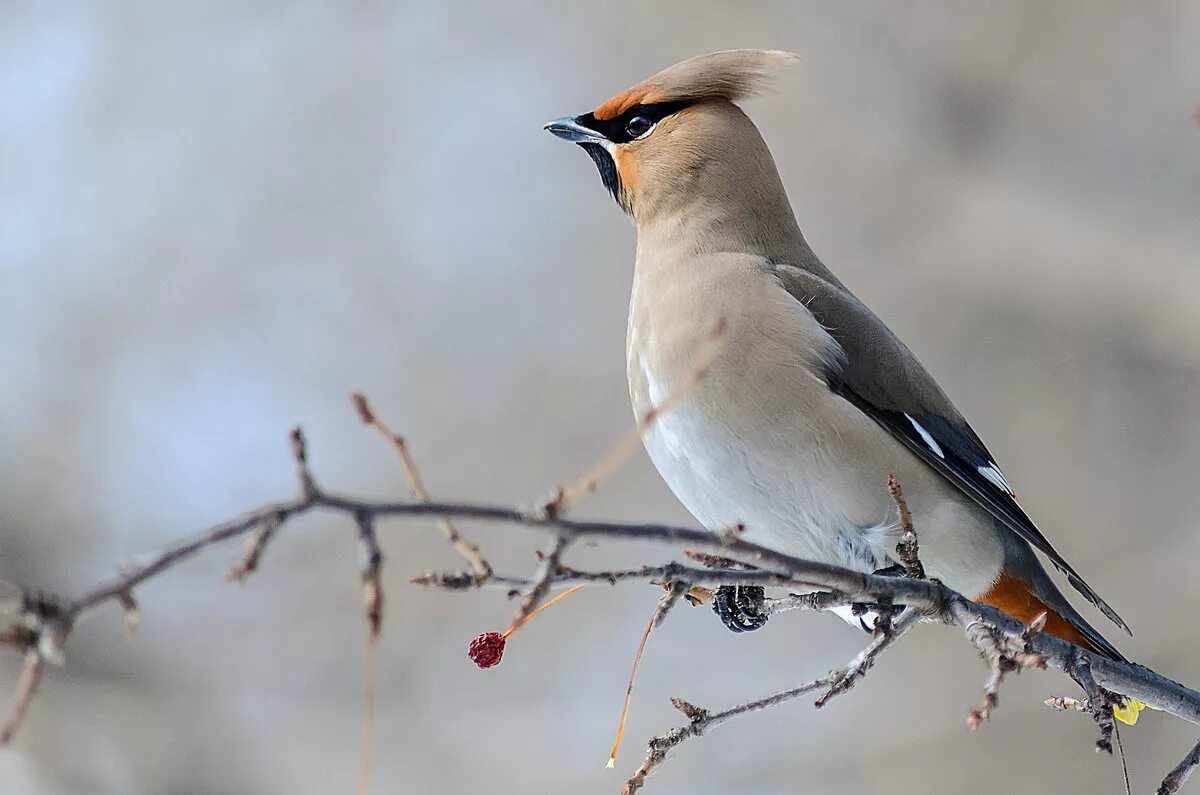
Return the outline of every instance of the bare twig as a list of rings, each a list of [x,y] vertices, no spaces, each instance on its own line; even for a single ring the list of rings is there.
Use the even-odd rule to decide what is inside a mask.
[[[825,611],[843,607],[850,607],[854,601],[841,594],[827,591],[817,591],[801,594],[790,594],[786,597],[775,599],[766,599],[765,604],[765,613],[769,615],[796,610],[817,611]]]
[[[124,617],[124,624],[127,637],[132,638],[137,632],[140,622],[140,614],[136,600],[130,592],[119,593],[116,598],[123,611]]]
[[[425,487],[414,459],[403,436],[395,433],[383,422],[373,410],[367,398],[362,393],[353,393],[351,399],[361,421],[378,432],[394,449],[400,459],[414,497],[420,500],[429,501],[430,497]],[[492,574],[492,566],[482,555],[478,546],[465,539],[449,518],[437,517],[437,525],[447,540],[472,568],[474,584],[479,584],[487,580]]]
[[[526,622],[536,611],[541,604],[547,593],[555,576],[558,572],[561,559],[571,542],[569,536],[559,535],[555,538],[550,552],[542,556],[541,563],[537,574],[532,584],[528,589],[521,603],[516,617],[513,621],[509,631],[514,631]]]
[[[270,516],[279,516],[282,523],[319,509],[352,516],[361,511],[377,519],[388,517],[449,517],[525,525],[580,540],[606,539],[624,542],[647,542],[708,549],[759,566],[763,571],[701,573],[698,582],[764,584],[768,579],[781,586],[818,588],[839,592],[854,601],[869,602],[887,598],[894,604],[921,607],[930,619],[964,627],[978,617],[1006,630],[1020,633],[1024,626],[987,605],[974,603],[936,582],[870,575],[835,566],[792,557],[739,538],[725,545],[706,531],[664,524],[585,521],[549,517],[521,509],[465,503],[372,502],[319,491],[313,495],[271,504],[166,548],[68,604],[66,608],[68,623],[190,559],[204,548],[252,533]],[[1097,682],[1109,690],[1133,698],[1200,726],[1200,694],[1143,666],[1097,658],[1090,665]],[[1043,633],[1033,640],[1033,648],[1052,667],[1065,673],[1072,667],[1076,646]]]
[[[308,464],[307,442],[301,426],[296,426],[291,430],[290,437],[293,458],[296,464],[301,496],[306,498],[315,495],[318,489]]]
[[[243,556],[236,564],[232,565],[226,574],[225,578],[227,582],[240,582],[257,570],[266,547],[281,524],[281,520],[277,517],[269,517],[247,539]]]
[[[727,325],[724,318],[720,318],[710,331],[708,337],[698,353],[690,373],[672,388],[662,401],[646,410],[638,420],[637,425],[605,456],[588,472],[571,486],[557,491],[542,507],[550,516],[564,516],[582,499],[596,490],[601,483],[611,476],[637,447],[641,439],[662,415],[673,409],[681,401],[704,379],[719,350]]]
[[[1052,697],[1042,702],[1047,706],[1059,711],[1077,711],[1086,713],[1090,713],[1092,708],[1090,700],[1085,698],[1081,700],[1070,697]]]
[[[1173,795],[1178,792],[1194,771],[1196,767],[1200,765],[1200,742],[1198,742],[1175,768],[1165,777],[1157,791],[1157,795]]]
[[[814,706],[819,709],[825,706],[829,700],[848,691],[864,677],[869,669],[874,665],[880,654],[913,626],[920,618],[920,613],[914,609],[906,610],[895,622],[883,625],[885,629],[875,632],[871,643],[845,666],[829,674],[830,683],[824,693],[814,702]]]
[[[358,786],[358,795],[365,795],[369,792],[374,743],[377,694],[377,670],[378,642],[381,630],[384,595],[382,580],[383,555],[378,542],[374,520],[367,514],[361,512],[355,515],[362,555],[361,574],[365,612],[368,626],[368,633],[365,646],[364,697],[364,712]]]
[[[369,625],[377,632],[382,593],[372,597],[370,583],[379,584],[370,562],[378,562],[375,529],[384,518],[443,518],[526,525],[549,534],[553,544],[534,578],[494,574],[485,585],[520,589],[526,594],[516,620],[532,613],[554,586],[624,582],[775,585],[790,589],[819,592],[777,600],[777,609],[819,609],[853,603],[889,604],[908,608],[889,631],[885,625],[862,655],[824,678],[717,714],[682,705],[692,723],[652,742],[646,763],[630,783],[636,788],[674,745],[728,719],[824,688],[841,692],[873,663],[879,651],[918,619],[964,628],[989,661],[990,680],[985,692],[987,713],[996,706],[987,694],[994,693],[1005,673],[1041,662],[1075,677],[1083,686],[1103,733],[1112,720],[1111,702],[1118,696],[1132,698],[1200,725],[1200,694],[1144,667],[1090,655],[1057,638],[1032,631],[993,608],[969,600],[935,581],[878,576],[793,557],[749,542],[739,533],[720,534],[665,524],[571,520],[554,511],[452,502],[366,500],[325,491],[313,478],[303,434],[297,429],[291,436],[299,483],[298,496],[262,507],[159,550],[72,601],[30,600],[18,621],[0,630],[0,643],[22,649],[27,659],[6,729],[11,737],[37,688],[44,662],[62,659],[63,644],[80,617],[110,602],[132,613],[132,593],[144,583],[180,565],[208,547],[239,538],[252,540],[267,529],[276,537],[295,517],[321,510],[355,520],[367,552],[364,583]],[[624,571],[585,572],[567,568],[561,560],[569,544],[600,539],[673,545],[677,549],[692,547],[726,559],[719,568],[696,568],[673,563]],[[420,582],[445,588],[480,587],[474,572],[427,575]],[[992,666],[991,659],[1010,661]]]
[[[25,652],[21,671],[8,714],[0,728],[0,747],[8,746],[22,724],[32,701],[37,692],[43,673],[45,661],[42,655],[33,647]]]
[[[1093,669],[1091,656],[1083,650],[1075,648],[1065,671],[1081,686],[1086,694],[1091,707],[1090,713],[1097,725],[1099,732],[1095,745],[1096,752],[1113,753],[1112,738],[1115,727],[1115,722],[1112,707],[1116,702],[1112,695],[1104,690],[1098,682]]]
[[[889,474],[887,478],[887,486],[889,494],[895,503],[901,530],[901,537],[896,549],[901,564],[905,571],[905,576],[916,579],[925,579],[925,572],[919,556],[919,547],[918,538],[909,508],[903,495],[901,485],[893,475]]]
[[[981,654],[989,669],[989,676],[984,686],[982,697],[976,706],[969,711],[966,721],[967,728],[973,731],[989,720],[992,712],[997,707],[999,687],[1007,675],[1031,667],[1046,667],[1043,658],[1031,650],[1031,642],[1045,627],[1047,614],[1043,613],[1019,633],[1006,632],[983,620],[973,620],[964,627],[968,638]]]
[[[880,654],[916,623],[915,611],[909,611],[896,622],[892,632],[876,634],[867,647],[846,664],[823,677],[760,699],[752,700],[718,712],[712,712],[678,698],[671,698],[672,704],[689,718],[689,724],[649,740],[645,761],[625,784],[624,795],[632,795],[644,786],[646,777],[665,762],[670,751],[689,738],[696,737],[734,718],[784,703],[802,695],[825,688],[826,692],[814,704],[819,708],[830,698],[849,689],[874,663]]]
[[[378,638],[381,628],[384,597],[382,583],[382,573],[383,555],[378,543],[374,521],[370,515],[361,511],[355,517],[358,528],[362,556],[361,575],[365,611],[369,629],[369,635],[372,642]]]

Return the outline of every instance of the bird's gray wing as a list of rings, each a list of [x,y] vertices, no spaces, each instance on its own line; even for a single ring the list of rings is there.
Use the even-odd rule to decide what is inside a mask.
[[[1070,584],[1118,626],[1130,633],[1129,627],[1056,550],[1023,511],[988,449],[909,349],[858,298],[841,286],[799,267],[777,265],[776,273],[784,288],[812,313],[844,350],[844,358],[825,375],[831,389],[869,416],[900,442],[1006,526],[1046,556],[1066,576]]]

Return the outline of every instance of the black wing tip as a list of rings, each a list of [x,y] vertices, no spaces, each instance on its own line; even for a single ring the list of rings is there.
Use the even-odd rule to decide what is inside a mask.
[[[1074,571],[1060,567],[1067,576],[1068,582],[1107,618],[1132,637],[1133,633],[1128,624],[1117,613],[1114,609],[1110,606]]]
[[[1083,633],[1089,642],[1091,650],[1109,659],[1122,662],[1129,662],[1127,658],[1112,644],[1097,632],[1093,631]]]
[[[951,458],[934,455],[922,442],[912,437],[905,423],[897,421],[896,417],[907,416],[902,412],[879,408],[861,396],[836,373],[829,373],[826,380],[831,389],[879,424],[903,445],[958,487],[981,507],[1036,549],[1046,555],[1055,567],[1067,577],[1070,584],[1106,617],[1132,637],[1132,629],[1075,571],[1054,548],[1009,494],[1007,503],[1001,501],[991,482],[982,483],[969,468],[977,466],[973,461],[963,458],[967,471],[954,465],[954,456],[962,457],[949,438],[942,438],[942,446],[950,448]],[[968,451],[972,457],[991,462],[991,454],[966,422],[958,430],[967,434],[979,447],[979,451]],[[1096,644],[1104,648],[1103,653],[1114,655],[1116,659],[1123,659],[1114,647],[1093,630]],[[948,419],[934,415],[919,414],[920,419],[928,423],[935,419],[949,426]],[[932,432],[938,436],[936,426]]]

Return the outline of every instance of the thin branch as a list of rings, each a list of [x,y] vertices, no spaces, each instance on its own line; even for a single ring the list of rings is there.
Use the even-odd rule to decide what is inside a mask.
[[[318,489],[308,463],[307,442],[301,427],[296,425],[290,433],[290,439],[293,458],[296,464],[301,496],[305,498],[315,495]]]
[[[538,572],[521,603],[516,617],[513,621],[509,631],[514,631],[525,623],[537,611],[549,590],[553,579],[558,572],[561,559],[571,542],[569,536],[559,535],[555,538],[550,552],[543,556]]]
[[[901,485],[893,475],[889,474],[887,478],[887,485],[888,491],[896,506],[901,529],[901,538],[896,548],[899,559],[907,577],[917,579],[925,579],[925,572],[919,556],[919,542],[910,511],[902,492]]]
[[[1198,742],[1175,768],[1165,777],[1157,791],[1157,795],[1173,795],[1178,792],[1200,763],[1200,742]]]
[[[414,459],[403,436],[395,433],[383,422],[373,410],[367,398],[362,393],[353,393],[351,399],[361,421],[378,432],[393,448],[400,459],[414,497],[423,501],[430,501],[430,496],[425,487]],[[478,546],[465,539],[449,518],[439,517],[436,524],[446,539],[471,567],[475,584],[485,582],[492,574],[492,566],[482,555]]]
[[[382,582],[382,573],[383,555],[377,539],[374,520],[368,514],[360,513],[355,515],[362,555],[361,576],[365,611],[369,629],[369,636],[372,642],[377,640],[381,630],[384,596]]]
[[[1045,660],[1031,650],[1032,639],[1044,630],[1047,616],[1043,612],[1027,627],[1018,634],[1003,631],[981,619],[970,621],[965,628],[965,634],[980,653],[989,668],[989,677],[985,683],[980,701],[968,714],[965,725],[973,732],[990,719],[991,713],[997,708],[999,687],[1008,674],[1032,667],[1045,667]]]
[[[877,626],[872,642],[848,664],[830,674],[830,682],[825,692],[814,702],[814,706],[819,709],[825,706],[829,700],[848,691],[863,678],[877,660],[880,654],[919,621],[921,616],[917,610],[911,609],[906,611],[894,622]]]
[[[678,698],[671,699],[672,704],[689,718],[689,723],[650,740],[648,744],[646,759],[627,782],[623,791],[624,795],[632,795],[644,786],[646,777],[665,762],[670,751],[689,738],[697,737],[731,719],[784,703],[805,694],[825,688],[826,692],[814,704],[819,708],[830,698],[847,690],[866,673],[882,652],[896,641],[917,622],[916,611],[909,611],[897,620],[892,630],[875,636],[867,647],[846,664],[823,677],[760,699],[752,700],[718,712],[712,712]]]
[[[786,597],[765,600],[765,611],[767,615],[771,615],[795,610],[816,611],[828,611],[836,608],[849,607],[854,604],[853,600],[839,593],[828,591],[816,591],[802,594],[790,594]]]
[[[25,652],[21,671],[8,715],[0,727],[0,748],[9,744],[24,721],[31,703],[37,692],[44,670],[45,660],[36,649],[31,648]]]
[[[937,582],[912,578],[878,576],[797,558],[749,542],[737,532],[722,534],[665,524],[571,520],[557,511],[450,502],[365,500],[325,491],[312,476],[304,435],[297,429],[291,436],[300,492],[292,499],[268,505],[173,544],[122,570],[119,575],[63,605],[47,599],[28,600],[19,622],[0,630],[0,641],[36,654],[36,661],[29,657],[15,698],[8,731],[14,731],[37,687],[44,661],[59,661],[66,637],[81,616],[112,601],[131,613],[132,595],[140,585],[171,570],[208,547],[236,539],[254,538],[267,528],[276,537],[293,518],[319,510],[355,520],[365,549],[364,590],[369,622],[376,632],[381,595],[371,596],[371,572],[376,528],[388,518],[446,518],[521,525],[547,533],[554,543],[534,578],[494,575],[487,584],[520,588],[526,594],[516,620],[536,609],[550,588],[572,583],[663,582],[683,581],[696,586],[737,583],[771,585],[824,592],[779,600],[778,610],[827,607],[848,603],[874,603],[916,608],[902,612],[889,633],[885,625],[871,643],[886,645],[917,619],[934,621],[967,629],[985,657],[1043,662],[1076,678],[1084,687],[1090,703],[1104,705],[1091,711],[1103,730],[1112,719],[1111,701],[1118,696],[1132,698],[1200,725],[1200,694],[1142,666],[1093,656],[1056,637],[1030,633],[1025,626],[993,608],[969,600]],[[582,572],[565,567],[561,557],[571,543],[601,539],[695,548],[727,560],[731,565],[716,569],[687,567],[676,563],[617,572]],[[841,677],[828,677],[715,715],[700,710],[689,726],[655,740],[641,776],[657,765],[673,745],[722,721],[823,687],[841,692],[876,660],[869,649],[841,670]],[[422,577],[424,583],[449,588],[471,581],[461,575],[444,574]],[[1006,669],[989,666],[990,678],[984,694],[995,692]]]
[[[269,517],[254,532],[247,540],[243,557],[229,569],[225,576],[226,582],[240,582],[257,570],[266,547],[271,540],[281,524],[281,520],[277,517]]]
[[[1084,689],[1092,708],[1090,712],[1100,732],[1095,744],[1096,752],[1113,753],[1112,738],[1115,728],[1115,722],[1112,707],[1117,701],[1100,686],[1094,671],[1091,657],[1087,652],[1075,647],[1065,671]]]
[[[558,490],[543,506],[547,514],[554,516],[564,516],[582,499],[593,492],[614,473],[637,447],[641,439],[654,425],[659,418],[679,404],[706,376],[720,349],[723,336],[728,326],[723,316],[714,325],[699,352],[689,374],[673,387],[662,401],[650,407],[639,417],[637,425],[605,456],[593,468],[570,487]]]
[[[116,600],[123,610],[124,618],[124,624],[127,638],[131,638],[136,635],[140,622],[140,614],[137,602],[130,591],[117,595]]]
[[[284,522],[318,509],[352,516],[361,511],[375,518],[447,517],[524,525],[579,540],[606,539],[623,542],[646,542],[704,549],[770,570],[765,575],[783,584],[835,591],[858,603],[888,599],[894,604],[921,607],[931,619],[963,627],[977,616],[1007,631],[1020,632],[1024,626],[992,607],[975,603],[937,582],[865,574],[836,566],[792,557],[738,538],[725,542],[702,530],[665,524],[585,521],[549,517],[522,509],[468,503],[382,502],[362,500],[320,491],[315,494],[265,506],[241,517],[212,527],[199,536],[174,544],[71,602],[65,610],[70,622],[182,563],[209,546],[250,534],[272,515]],[[1090,665],[1097,682],[1109,690],[1133,698],[1200,726],[1200,694],[1143,666],[1096,657]],[[1033,640],[1033,650],[1044,657],[1049,666],[1067,673],[1073,664],[1076,646],[1044,633]],[[748,571],[743,582],[752,583],[754,574]]]

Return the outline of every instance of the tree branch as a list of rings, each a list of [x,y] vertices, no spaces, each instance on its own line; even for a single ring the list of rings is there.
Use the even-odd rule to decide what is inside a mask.
[[[784,703],[802,695],[825,688],[824,692],[813,705],[820,708],[831,698],[849,690],[877,660],[880,654],[913,626],[920,617],[917,611],[907,611],[888,631],[877,633],[867,647],[846,664],[830,672],[825,676],[762,698],[745,702],[718,712],[712,712],[678,698],[672,699],[672,704],[689,718],[689,723],[649,741],[646,759],[625,785],[624,795],[632,795],[644,786],[646,777],[665,762],[670,751],[689,738],[696,737],[734,718]]]
[[[1200,742],[1198,742],[1178,765],[1165,777],[1158,790],[1156,795],[1173,795],[1178,792],[1200,763]]]
[[[871,644],[855,659],[818,680],[713,714],[679,701],[691,723],[652,741],[646,762],[630,781],[635,790],[675,745],[725,721],[824,688],[821,702],[850,688],[897,638],[921,620],[960,627],[984,657],[990,671],[983,698],[967,720],[980,726],[996,707],[998,689],[1007,672],[1045,665],[1073,676],[1084,688],[1103,733],[1113,696],[1134,698],[1200,726],[1200,694],[1145,667],[1096,657],[1062,640],[1027,627],[988,606],[974,602],[936,582],[914,577],[878,576],[789,556],[749,542],[736,532],[719,534],[667,524],[574,520],[541,504],[526,508],[430,500],[418,484],[414,501],[381,501],[362,499],[324,490],[314,478],[303,433],[297,428],[290,437],[299,488],[296,497],[264,506],[175,543],[124,568],[119,575],[68,601],[25,596],[19,619],[0,632],[0,643],[16,648],[25,656],[20,680],[0,741],[7,741],[16,732],[38,688],[45,662],[61,662],[63,646],[80,617],[110,602],[122,607],[131,626],[138,615],[133,593],[146,581],[164,575],[208,547],[243,538],[248,547],[230,575],[237,580],[256,570],[267,543],[277,540],[294,518],[317,511],[341,516],[352,521],[364,550],[363,581],[368,623],[374,638],[382,622],[381,555],[376,537],[383,520],[427,518],[525,526],[549,534],[553,545],[532,577],[494,573],[482,578],[478,561],[464,553],[471,570],[423,574],[414,581],[427,586],[454,589],[498,586],[525,592],[518,618],[532,614],[551,589],[573,584],[608,585],[629,582],[775,586],[802,593],[768,601],[768,610],[825,609],[861,602],[909,607],[890,625],[881,623]],[[562,561],[571,544],[596,540],[655,544],[681,551],[695,548],[704,552],[691,556],[709,565],[699,568],[675,562],[618,571],[583,571],[570,568]],[[1163,783],[1178,787],[1195,766],[1196,750]],[[919,562],[914,531],[908,568]],[[897,489],[895,495],[901,516],[907,511]],[[669,605],[683,592],[675,587]]]

